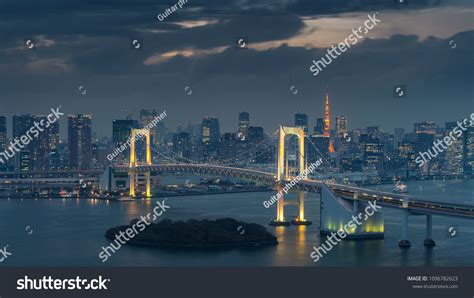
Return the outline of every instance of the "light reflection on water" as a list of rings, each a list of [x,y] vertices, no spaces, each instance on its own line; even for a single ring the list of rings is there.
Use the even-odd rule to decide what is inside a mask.
[[[401,250],[397,245],[401,234],[401,213],[392,209],[384,209],[385,229],[385,239],[361,241],[342,241],[318,262],[313,264],[310,254],[313,247],[325,241],[318,236],[319,214],[319,197],[314,194],[307,194],[305,217],[314,223],[310,226],[270,227],[267,223],[276,216],[276,207],[264,208],[261,203],[270,197],[272,193],[246,193],[242,194],[209,195],[168,198],[167,205],[172,206],[163,216],[175,220],[231,217],[247,222],[253,222],[263,225],[278,238],[279,245],[256,249],[237,249],[202,251],[181,251],[136,247],[123,247],[103,265],[98,257],[101,247],[109,243],[104,237],[105,231],[110,227],[129,223],[133,219],[152,212],[156,201],[164,198],[132,202],[120,202],[93,200],[61,199],[23,199],[0,199],[0,246],[9,244],[14,256],[0,266],[201,266],[412,266],[474,266],[474,228],[473,221],[439,216],[433,216],[433,236],[437,245],[431,249],[422,246],[425,235],[425,216],[413,216],[409,218],[410,225],[409,236],[412,246],[409,250]],[[473,179],[441,182],[421,181],[407,183],[410,194],[417,195],[417,191],[426,199],[473,204]],[[285,216],[289,221],[297,215],[297,205],[287,205],[285,209]],[[454,238],[448,235],[447,228],[455,225],[458,232]],[[379,190],[391,191],[391,185],[379,185]],[[35,232],[29,236],[24,230],[29,224]],[[289,200],[297,200],[293,194]],[[439,191],[442,186],[446,191]]]

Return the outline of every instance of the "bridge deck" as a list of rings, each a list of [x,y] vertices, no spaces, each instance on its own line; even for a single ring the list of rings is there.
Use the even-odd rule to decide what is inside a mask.
[[[336,194],[345,199],[366,201],[375,200],[382,206],[401,209],[407,209],[411,212],[421,214],[435,214],[439,215],[460,217],[474,219],[474,205],[456,204],[418,199],[410,196],[385,192],[338,184],[327,183],[326,185],[333,190]],[[160,165],[138,166],[133,169],[134,172],[149,172],[170,173],[183,172],[199,174],[205,174],[250,179],[270,184],[271,185],[277,183],[275,174],[256,170],[238,168],[225,166],[204,164],[164,164]],[[297,188],[307,191],[319,193],[324,182],[320,180],[308,179],[297,181]],[[127,172],[132,170],[126,166],[113,168],[117,172]],[[357,199],[353,196],[357,193]],[[404,205],[404,199],[408,200]]]

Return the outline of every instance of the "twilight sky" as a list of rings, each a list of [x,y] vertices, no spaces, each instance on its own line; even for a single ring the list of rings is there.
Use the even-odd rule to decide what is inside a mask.
[[[250,111],[252,125],[265,127],[266,131],[274,131],[279,124],[292,125],[294,112],[308,113],[311,129],[324,111],[324,94],[327,86],[330,94],[332,126],[336,115],[347,115],[350,129],[380,124],[387,132],[396,127],[404,127],[411,130],[413,122],[427,120],[439,122],[463,120],[474,110],[473,91],[474,3],[470,0],[405,0],[409,3],[401,6],[394,0],[217,0],[189,1],[161,22],[156,16],[178,2],[173,0],[100,0],[92,1],[70,0],[0,0],[0,116],[26,113],[47,114],[50,109],[62,105],[62,110],[68,113],[93,113],[93,129],[101,136],[111,135],[113,119],[123,119],[131,112],[136,120],[141,107],[167,111],[166,125],[174,129],[177,125],[200,121],[205,116],[219,117],[222,131],[236,131],[239,111]],[[376,11],[381,22],[365,38],[336,59],[315,78],[309,70],[312,61],[324,56],[327,48],[342,41]],[[393,98],[393,85],[407,85],[407,98]],[[248,37],[248,49],[237,49],[236,40],[240,37]],[[138,39],[141,44],[140,50],[131,49],[132,39]],[[33,51],[24,47],[27,39],[35,40]],[[65,116],[60,123],[62,138],[66,137]],[[295,95],[289,90],[294,85],[299,92]],[[86,94],[82,95],[78,86],[85,86]],[[193,91],[190,96],[185,91],[187,85]]]

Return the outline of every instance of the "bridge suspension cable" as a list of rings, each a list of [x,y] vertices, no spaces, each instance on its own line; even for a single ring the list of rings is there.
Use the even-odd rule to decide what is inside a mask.
[[[331,170],[330,162],[320,151],[317,147],[311,140],[309,137],[305,137],[317,152],[319,155],[324,161],[323,165],[324,164],[326,164],[329,172],[329,174],[335,174],[336,173],[332,168]],[[298,151],[300,150],[296,150],[300,156],[301,156],[301,153]],[[282,127],[282,128],[286,135],[286,133],[284,127]],[[290,140],[290,144],[292,142],[291,138]],[[335,180],[338,180],[336,179],[338,178],[334,177]],[[295,144],[294,144],[295,146],[297,145]],[[332,176],[334,175],[330,175]]]

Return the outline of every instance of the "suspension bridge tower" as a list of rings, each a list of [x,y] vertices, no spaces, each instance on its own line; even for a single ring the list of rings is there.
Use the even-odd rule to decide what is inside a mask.
[[[150,131],[146,129],[135,129],[131,128],[130,145],[130,152],[129,175],[129,195],[132,197],[136,197],[137,179],[138,174],[136,172],[135,167],[138,165],[137,160],[137,156],[135,150],[135,139],[145,136],[146,142],[146,165],[152,165],[151,151],[150,142]],[[151,197],[151,185],[150,180],[151,172],[147,171],[144,175],[145,175],[145,195],[147,198]]]
[[[277,209],[277,218],[271,221],[269,225],[278,226],[287,226],[291,224],[285,220],[284,213],[284,207],[285,203],[283,193],[283,189],[293,187],[296,183],[291,179],[295,178],[289,175],[288,161],[285,162],[285,137],[287,136],[294,135],[298,137],[298,149],[299,161],[298,165],[299,169],[299,174],[300,179],[306,179],[305,147],[305,134],[303,128],[299,127],[286,127],[280,126],[279,133],[278,154],[278,158],[276,184],[276,189],[278,194]],[[312,223],[304,218],[304,193],[302,190],[298,190],[298,214],[296,219],[292,220],[291,223],[298,225],[308,225]]]

